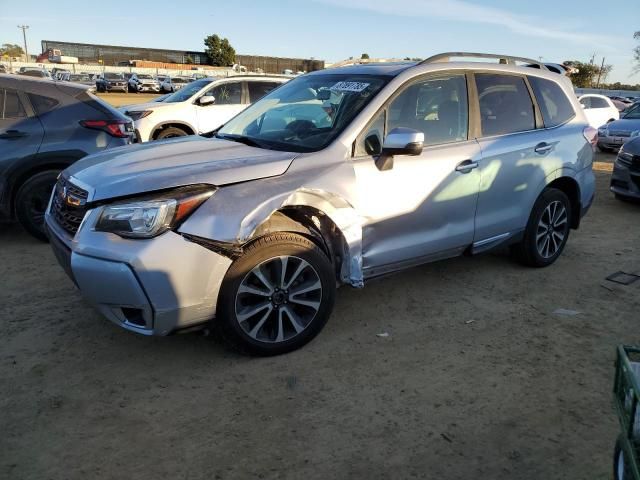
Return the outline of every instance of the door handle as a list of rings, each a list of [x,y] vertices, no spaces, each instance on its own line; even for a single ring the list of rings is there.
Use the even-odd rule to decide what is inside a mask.
[[[543,143],[538,144],[534,149],[535,152],[542,155],[550,151],[554,148],[554,145],[545,143],[546,142],[541,142]]]
[[[16,130],[8,130],[4,133],[0,134],[0,138],[4,139],[8,139],[21,138],[27,136],[27,133],[18,131]]]
[[[478,162],[470,160],[465,160],[457,165],[455,169],[457,172],[464,173],[468,173],[479,166]]]

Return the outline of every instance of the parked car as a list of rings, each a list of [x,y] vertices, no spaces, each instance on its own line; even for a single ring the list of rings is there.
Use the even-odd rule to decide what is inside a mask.
[[[169,93],[176,92],[190,82],[192,80],[181,77],[173,77],[167,76],[160,86],[162,92]]]
[[[160,85],[151,75],[147,74],[136,74],[134,73],[129,80],[129,90],[137,93],[146,92],[156,93],[160,92]]]
[[[162,101],[128,106],[120,110],[134,120],[136,135],[139,141],[143,142],[147,141],[209,132],[220,126],[255,101],[289,79],[276,76],[236,76],[221,79],[209,78],[198,80],[187,85]]]
[[[630,103],[625,103],[615,99],[611,99],[611,100],[613,104],[619,112],[621,112],[625,111],[628,106],[632,104]]]
[[[640,134],[624,143],[620,149],[617,156],[611,178],[610,189],[619,200],[632,200],[640,201]]]
[[[604,125],[598,129],[598,146],[601,151],[612,151],[617,150],[626,142],[631,138],[640,135],[640,104],[634,108],[624,113],[620,119]]]
[[[61,80],[76,83],[87,86],[91,90],[95,90],[95,81],[91,79],[89,75],[85,73],[78,73],[76,74],[70,73],[62,75]]]
[[[604,125],[609,122],[619,119],[620,115],[618,110],[610,99],[604,95],[592,94],[586,94],[579,97],[579,101],[589,122],[590,126],[597,128]]]
[[[86,155],[131,143],[132,126],[129,119],[88,92],[86,87],[66,82],[50,82],[46,80],[0,74],[0,106],[4,104],[4,112],[0,107],[0,218],[7,220],[19,220],[26,230],[37,238],[45,239],[43,220],[45,211],[52,189],[61,170]]]
[[[7,68],[4,66],[6,65],[0,64],[0,73],[7,73]]]
[[[543,65],[551,72],[563,75],[568,76],[577,71],[578,70],[573,67],[562,64],[552,63],[544,63]],[[526,65],[527,67],[534,68],[540,68],[540,63],[530,64]]]
[[[178,330],[213,325],[230,344],[246,353],[268,355],[287,352],[308,343],[323,327],[331,313],[337,283],[361,287],[367,280],[418,264],[510,245],[523,264],[541,268],[553,264],[563,251],[571,229],[578,227],[594,196],[593,152],[596,131],[590,127],[566,77],[525,67],[473,62],[442,62],[455,54],[442,54],[416,64],[360,65],[312,72],[280,86],[230,120],[210,138],[192,136],[116,150],[89,157],[66,170],[57,183],[55,196],[71,189],[84,202],[72,207],[57,202],[45,215],[57,257],[85,297],[109,319],[128,330],[147,335],[166,335]],[[75,222],[62,224],[56,219],[69,212]]]
[[[106,72],[97,77],[95,84],[97,92],[103,92],[101,93],[119,91],[127,93],[128,91],[128,85],[127,81],[124,76],[120,73]]]
[[[51,80],[52,78],[50,73],[46,69],[42,68],[22,68],[18,73],[19,75],[24,76]]]

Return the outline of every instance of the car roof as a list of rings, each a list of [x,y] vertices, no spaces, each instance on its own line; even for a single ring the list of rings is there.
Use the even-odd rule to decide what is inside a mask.
[[[389,62],[387,63],[374,63],[358,64],[332,68],[330,67],[324,70],[320,70],[312,72],[308,75],[346,74],[353,74],[358,75],[362,74],[367,75],[379,75],[396,76],[405,71],[417,65],[417,62]]]
[[[87,90],[87,86],[65,82],[61,83],[44,78],[39,78],[6,74],[0,74],[0,87],[23,91],[30,93],[53,96],[63,94],[74,96]]]

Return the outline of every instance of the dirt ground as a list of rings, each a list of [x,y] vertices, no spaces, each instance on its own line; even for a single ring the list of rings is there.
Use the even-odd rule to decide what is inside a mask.
[[[161,94],[141,93],[127,93],[115,92],[113,93],[96,93],[94,94],[116,107],[127,105],[150,102]]]
[[[0,233],[1,290],[0,295],[0,479],[272,479],[406,478],[484,480],[610,479],[612,449],[619,428],[611,401],[615,345],[639,343],[640,284],[603,288],[604,278],[617,270],[640,269],[640,206],[619,202],[607,191],[609,172],[599,170],[597,199],[579,231],[572,232],[565,253],[553,267],[536,270],[518,266],[503,252],[430,264],[368,284],[364,290],[340,288],[334,313],[323,333],[302,350],[272,359],[239,357],[211,338],[196,334],[151,339],[129,333],[103,319],[82,301],[78,292],[57,264],[48,246],[31,239],[17,227],[4,227]],[[560,308],[580,312],[572,316],[553,314]],[[611,162],[614,156],[600,156],[600,161]]]

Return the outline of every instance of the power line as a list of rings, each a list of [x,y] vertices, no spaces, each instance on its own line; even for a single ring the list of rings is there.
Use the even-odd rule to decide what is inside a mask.
[[[23,34],[24,48],[26,60],[29,62],[30,58],[28,54],[27,44],[26,35],[26,30],[30,27],[27,25],[19,25],[16,27],[22,29]]]

